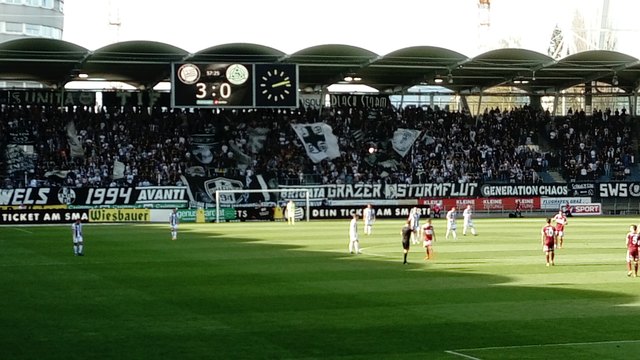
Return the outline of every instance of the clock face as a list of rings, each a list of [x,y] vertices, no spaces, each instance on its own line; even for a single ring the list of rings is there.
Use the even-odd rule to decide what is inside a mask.
[[[262,106],[283,107],[295,107],[297,104],[297,78],[295,69],[295,65],[283,64],[269,64],[261,66],[256,65],[256,105]]]
[[[266,73],[260,78],[259,89],[260,93],[268,100],[272,101],[275,103],[281,102],[287,98],[292,92],[292,82],[290,76],[284,71],[276,69],[266,70]]]

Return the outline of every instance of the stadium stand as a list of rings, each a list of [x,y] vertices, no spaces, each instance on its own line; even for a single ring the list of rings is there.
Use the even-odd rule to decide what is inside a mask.
[[[488,109],[477,119],[465,113],[427,107],[409,107],[397,110],[377,110],[338,108],[283,110],[204,110],[192,112],[175,109],[126,109],[58,108],[43,106],[3,106],[0,112],[2,127],[35,129],[36,138],[32,172],[28,176],[28,185],[60,184],[77,187],[181,185],[180,175],[196,170],[242,177],[254,173],[275,173],[280,184],[380,183],[504,182],[509,183],[538,183],[549,166],[550,156],[540,150],[538,135],[550,123],[549,133],[556,133],[553,145],[559,149],[561,162],[571,162],[578,155],[574,168],[590,163],[578,140],[593,137],[601,131],[610,135],[597,143],[586,140],[589,149],[598,144],[597,159],[602,159],[604,173],[616,178],[620,175],[616,163],[633,162],[624,132],[624,114],[610,116],[612,127],[605,126],[599,119],[594,126],[574,128],[580,119],[575,115],[550,120],[550,114],[524,106],[510,110]],[[323,122],[330,125],[338,139],[340,154],[338,158],[312,163],[289,123]],[[399,127],[420,130],[422,134],[406,156],[401,156],[390,148],[389,140]],[[20,187],[25,182],[23,173],[18,172],[4,181],[4,187]],[[200,144],[208,134],[217,145],[203,149]],[[376,150],[374,154],[367,152],[370,146]],[[611,147],[614,156],[607,157]]]
[[[569,111],[568,116],[556,117],[549,125],[549,137],[559,155],[564,177],[569,181],[624,180],[630,178],[635,156],[632,146],[631,129],[631,118],[623,107],[622,111],[608,109],[594,111],[592,116],[587,116],[584,111]]]

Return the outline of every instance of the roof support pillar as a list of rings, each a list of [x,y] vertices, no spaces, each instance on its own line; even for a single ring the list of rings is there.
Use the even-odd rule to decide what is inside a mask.
[[[584,91],[585,111],[586,114],[592,114],[593,110],[593,96],[592,94],[593,90],[592,83],[587,81],[584,85],[585,89]]]
[[[554,102],[553,111],[552,115],[555,116],[558,114],[558,109],[560,94],[561,96],[560,92],[555,91]]]
[[[530,102],[530,106],[535,109],[541,109],[542,107],[541,102],[541,98],[542,96],[538,94],[532,94],[530,95],[529,96]]]

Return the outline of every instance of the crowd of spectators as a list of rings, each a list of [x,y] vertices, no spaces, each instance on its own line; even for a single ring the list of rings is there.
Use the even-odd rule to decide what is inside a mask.
[[[624,108],[620,111],[607,109],[603,110],[594,110],[591,117],[583,111],[575,111],[569,110],[566,116],[558,117],[548,124],[549,139],[558,152],[562,166],[563,174],[569,181],[592,181],[603,177],[614,180],[623,180],[631,174],[631,167],[635,162],[635,153],[632,146],[631,118]]]
[[[627,167],[634,162],[630,144],[628,117],[625,113],[600,112],[589,118],[580,112],[553,119],[549,113],[526,106],[507,110],[487,109],[478,117],[468,113],[428,107],[406,107],[402,109],[375,109],[335,108],[280,110],[276,109],[200,110],[129,108],[61,108],[46,106],[21,106],[5,105],[0,108],[0,131],[5,148],[14,141],[12,134],[28,134],[34,152],[21,154],[30,159],[21,167],[5,160],[6,177],[3,188],[52,184],[79,187],[182,185],[182,175],[222,175],[246,179],[255,174],[268,174],[283,184],[380,183],[506,182],[515,183],[536,183],[551,162],[558,161],[582,177],[581,172],[585,168],[587,177],[603,174],[618,177],[619,165]],[[323,122],[331,126],[338,140],[340,157],[313,163],[290,124]],[[393,149],[391,140],[398,128],[421,131],[409,151],[403,156]],[[538,137],[545,129],[558,156],[540,151]]]
[[[23,107],[17,106],[4,106],[0,114],[5,145],[12,142],[11,134],[15,132],[22,134],[28,133],[33,152],[23,153],[22,157],[28,157],[30,161],[21,161],[28,169],[12,167],[12,159],[7,159],[9,176],[5,182],[5,187],[23,184],[23,173],[27,170],[28,185],[53,183],[66,186],[83,187],[92,187],[154,185],[169,185],[177,183],[188,162],[186,140],[188,132],[180,116],[157,113],[153,114],[143,111],[95,111],[91,108],[60,109],[46,106]]]

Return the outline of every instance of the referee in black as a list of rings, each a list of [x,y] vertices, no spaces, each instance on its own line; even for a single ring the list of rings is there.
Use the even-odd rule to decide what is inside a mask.
[[[407,264],[407,255],[409,251],[410,247],[410,238],[411,240],[412,229],[410,225],[410,220],[407,220],[401,231],[402,240],[403,254],[404,259],[403,264]]]

